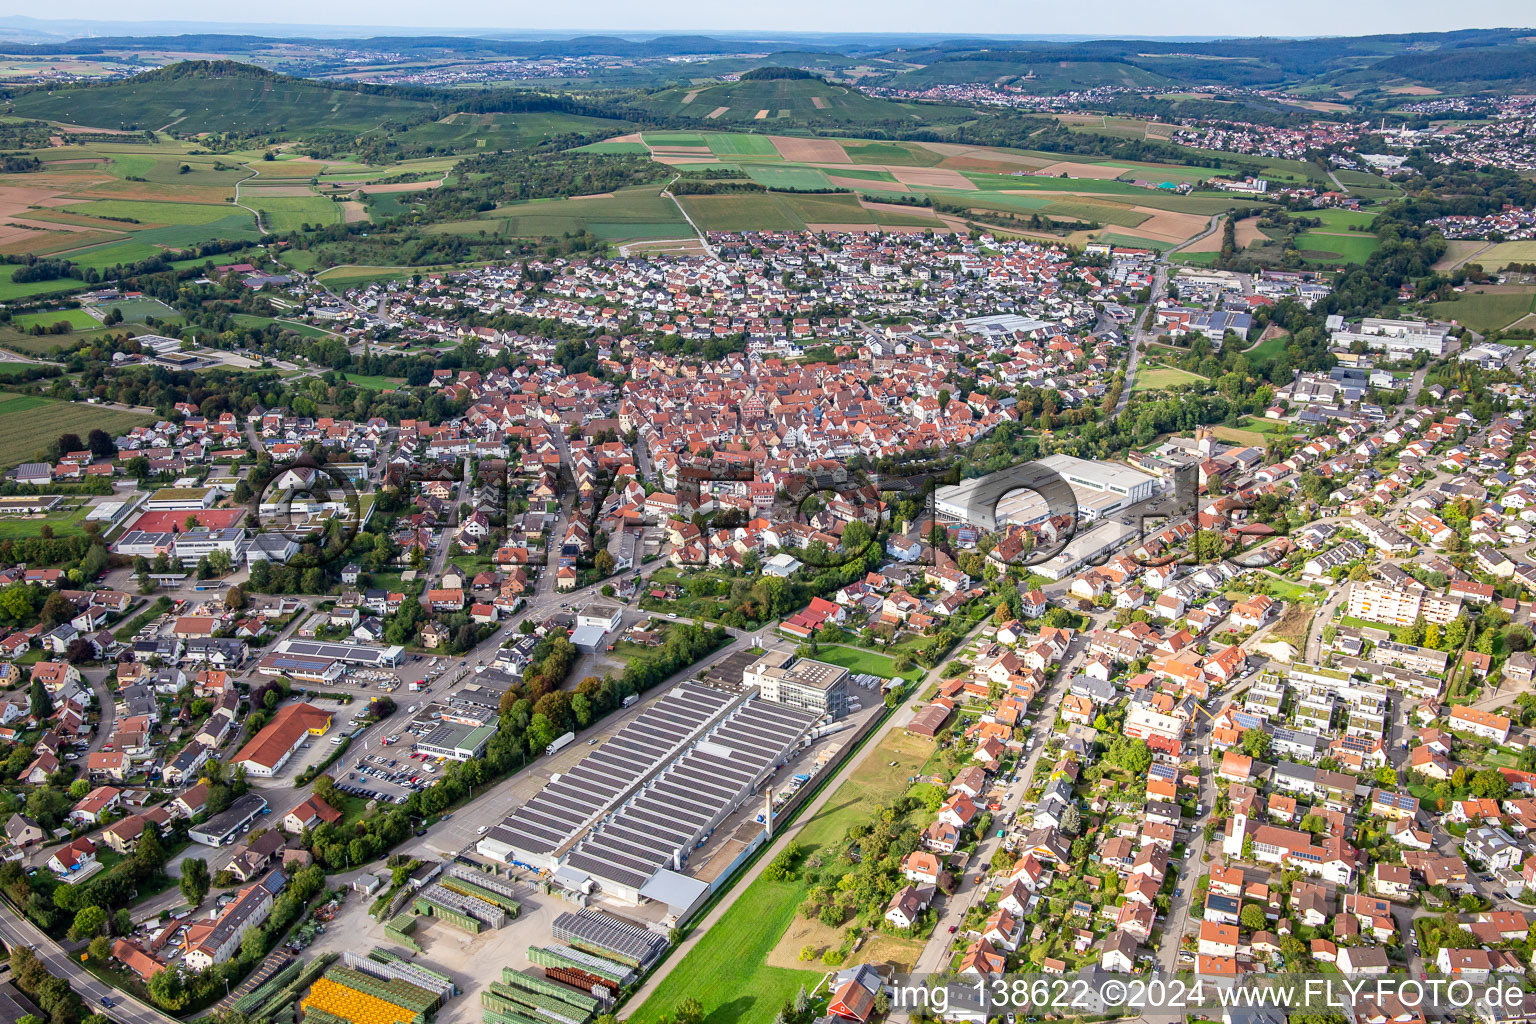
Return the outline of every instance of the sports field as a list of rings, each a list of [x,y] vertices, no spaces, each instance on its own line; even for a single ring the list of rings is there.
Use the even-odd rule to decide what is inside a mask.
[[[14,330],[25,331],[35,326],[40,326],[46,329],[60,322],[68,323],[73,330],[90,330],[99,327],[100,323],[82,309],[63,309],[47,312],[23,314],[13,317],[9,326]]]
[[[75,433],[83,438],[93,429],[99,428],[111,433],[119,433],[138,425],[154,422],[153,415],[101,408],[83,403],[68,402],[11,393],[0,393],[0,468],[9,468],[40,456],[46,457],[46,447],[65,432]]]
[[[1137,370],[1133,391],[1157,390],[1187,384],[1206,384],[1206,378],[1177,368],[1169,367],[1142,367]]]
[[[1308,258],[1318,262],[1337,262],[1362,263],[1380,246],[1380,240],[1374,234],[1344,231],[1331,232],[1316,230],[1304,232],[1296,237],[1296,246]]]

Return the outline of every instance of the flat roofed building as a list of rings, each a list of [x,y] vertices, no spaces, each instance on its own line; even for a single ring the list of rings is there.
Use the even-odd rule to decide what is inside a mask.
[[[496,729],[490,726],[471,726],[444,721],[416,741],[417,748],[422,752],[458,761],[466,761],[480,756]]]
[[[370,667],[397,665],[405,652],[402,646],[378,646],[365,644],[337,643],[290,639],[279,645],[278,650],[283,654],[332,660],[348,664]]]
[[[491,859],[549,870],[567,886],[596,887],[616,899],[637,903],[646,900],[646,885],[665,871],[682,872],[689,857],[717,826],[762,788],[763,782],[790,754],[816,720],[810,713],[761,700],[754,694],[734,695],[695,683],[683,683],[669,690],[611,738],[480,839],[476,850]]]
[[[1410,353],[1421,351],[1437,356],[1442,355],[1449,331],[1445,328],[1423,320],[1401,320],[1367,317],[1356,328],[1335,330],[1330,338],[1334,347],[1346,348],[1358,341],[1370,349],[1384,350],[1390,353]]]
[[[848,711],[848,682],[850,674],[846,668],[796,656],[792,652],[775,651],[766,653],[743,673],[743,686],[757,686],[764,700],[837,717]]]

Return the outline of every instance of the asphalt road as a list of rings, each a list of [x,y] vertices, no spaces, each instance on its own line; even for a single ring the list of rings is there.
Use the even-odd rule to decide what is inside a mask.
[[[9,949],[21,945],[31,947],[53,976],[67,980],[71,988],[85,1000],[88,1012],[101,1013],[120,1024],[176,1024],[175,1020],[126,993],[105,984],[86,971],[56,943],[33,924],[17,915],[8,900],[0,900],[0,937]],[[112,1006],[103,1004],[103,997],[111,998]]]

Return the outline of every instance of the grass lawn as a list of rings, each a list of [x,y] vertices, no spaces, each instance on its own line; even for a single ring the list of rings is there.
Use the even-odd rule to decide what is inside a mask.
[[[91,430],[99,427],[109,433],[120,433],[134,426],[153,422],[154,416],[52,399],[7,393],[0,395],[0,467],[11,467],[31,460],[63,433],[74,433],[84,438]]]
[[[759,877],[743,890],[722,917],[659,985],[653,995],[627,1018],[637,1024],[652,1024],[690,995],[702,1003],[705,1024],[757,1024],[771,1020],[783,1003],[793,998],[802,984],[810,991],[824,972],[819,968],[803,971],[767,966],[766,959],[792,921],[807,889],[799,879],[774,883]],[[864,753],[856,769],[817,813],[803,824],[796,837],[808,856],[842,839],[847,829],[868,814],[870,808],[902,793],[936,746],[930,741],[892,730],[872,749]]]
[[[1310,601],[1316,599],[1316,595],[1307,587],[1288,580],[1262,573],[1268,591],[1271,596],[1290,602]]]
[[[55,536],[61,538],[83,534],[83,524],[90,509],[89,503],[75,509],[61,512],[51,512],[38,516],[7,516],[0,519],[0,540],[39,537],[44,524],[50,526]]]
[[[852,647],[822,645],[814,659],[843,667],[856,674],[870,674],[889,679],[898,676],[894,660],[881,654]],[[923,669],[913,668],[904,674],[907,679],[920,679]]]
[[[1250,361],[1272,361],[1283,353],[1290,339],[1290,335],[1286,333],[1279,333],[1254,345],[1247,353]]]
[[[1265,442],[1264,435],[1256,431],[1246,430],[1219,425],[1212,428],[1213,435],[1220,440],[1248,446],[1263,446]]]
[[[1177,368],[1167,367],[1138,368],[1133,391],[1153,390],[1194,383],[1206,383],[1206,378]]]
[[[1385,630],[1395,634],[1399,627],[1395,625],[1377,622],[1345,614],[1338,617],[1336,624],[1340,626],[1347,626],[1357,628],[1365,628]]]
[[[382,391],[397,388],[403,384],[403,378],[398,378],[375,375],[365,375],[353,373],[349,373],[345,375],[348,381],[361,387]]]

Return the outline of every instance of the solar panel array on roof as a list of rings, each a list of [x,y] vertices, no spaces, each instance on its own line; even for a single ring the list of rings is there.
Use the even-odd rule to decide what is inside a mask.
[[[556,939],[584,944],[609,951],[637,964],[644,969],[667,949],[666,940],[660,936],[607,914],[587,909],[582,909],[575,912],[565,912],[557,916],[552,925],[552,934]]]
[[[636,891],[660,868],[680,868],[697,842],[748,796],[762,777],[786,756],[791,748],[817,719],[812,713],[753,698],[731,709],[708,733],[599,825],[577,845],[564,863],[601,881]]]
[[[548,858],[587,830],[594,819],[608,812],[636,783],[670,760],[683,745],[722,713],[736,699],[727,694],[695,683],[679,684],[624,727],[615,736],[509,816],[488,838],[514,848],[525,859]]]
[[[346,663],[365,665],[392,665],[398,661],[403,649],[395,646],[383,647],[361,644],[348,644],[291,639],[282,643],[279,648],[282,653],[342,661]]]

